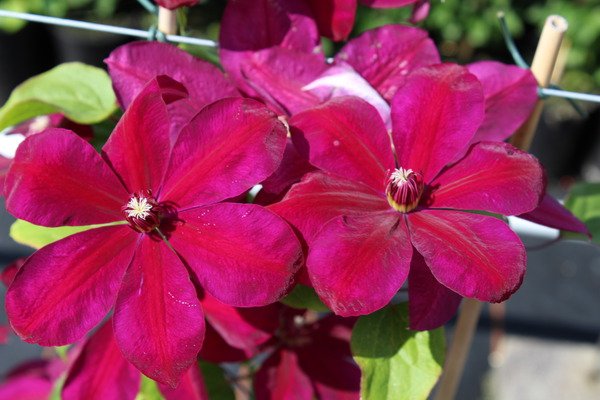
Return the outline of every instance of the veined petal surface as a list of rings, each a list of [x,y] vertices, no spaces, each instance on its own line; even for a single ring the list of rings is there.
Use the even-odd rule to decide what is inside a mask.
[[[342,316],[351,316],[369,314],[385,306],[400,288],[408,276],[412,250],[404,220],[401,215],[393,211],[359,216],[343,216],[335,218],[326,224],[316,237],[309,252],[307,263],[310,279],[321,300],[335,313]]]
[[[505,300],[518,289],[525,274],[526,256],[524,247],[516,234],[502,221],[494,217],[479,215],[457,211],[422,210],[407,214],[411,242],[424,259],[434,276],[440,283],[464,297],[474,298],[485,302],[499,302]]]
[[[20,145],[5,182],[6,209],[16,217],[38,225],[53,227],[68,225],[86,225],[113,222],[123,219],[121,208],[127,201],[128,194],[116,175],[106,164],[94,148],[73,132],[60,129],[49,129],[41,133],[31,136]]]
[[[320,106],[307,110],[292,117],[290,121],[293,143],[301,154],[306,154],[311,164],[328,172],[335,173],[345,178],[362,182],[378,190],[384,190],[385,180],[388,170],[393,170],[395,166],[391,144],[386,128],[377,110],[365,101],[355,97],[336,97]]]
[[[392,101],[392,135],[398,160],[399,167],[423,173],[424,182],[429,183],[445,165],[452,161],[455,155],[468,144],[482,121],[484,109],[484,103],[481,85],[475,76],[469,73],[466,68],[455,64],[439,64],[422,68],[412,74],[404,86],[399,89]]]
[[[534,209],[540,203],[545,192],[546,184],[545,174],[543,168],[536,158],[528,153],[521,151],[506,143],[498,142],[479,142],[473,146],[465,157],[458,162],[442,172],[430,185],[433,191],[429,208],[445,208],[469,210],[478,210],[507,215],[517,215]]]
[[[253,204],[220,203],[179,212],[179,217],[183,222],[172,234],[170,242],[196,274],[202,287],[220,301],[228,305],[239,307],[263,306],[277,301],[289,291],[294,275],[302,264],[303,258],[300,244],[289,225],[279,217],[267,209]]]
[[[22,267],[7,292],[6,301],[7,312],[11,325],[24,341],[47,346],[60,346],[73,343],[100,322],[114,304],[124,273],[132,258],[138,241],[139,235],[125,225],[91,229],[67,237],[42,248],[32,255]]]
[[[160,198],[175,203],[179,210],[220,201],[239,195],[272,174],[280,164],[286,144],[286,128],[277,118],[275,114],[260,103],[252,99],[231,98],[218,101],[205,107],[180,134],[174,146],[170,164]]]
[[[356,0],[333,0],[329,1],[317,0],[309,0],[307,1],[311,8],[318,27],[321,34],[336,41],[345,40],[350,33],[354,24],[356,9],[357,5]]]
[[[440,57],[434,43],[428,36],[427,31],[402,25],[388,25],[366,31],[356,38],[351,39],[340,51],[334,59],[338,62],[344,62],[349,64],[371,84],[389,103],[392,99],[399,87],[403,86],[410,73],[424,66],[440,63]]]
[[[144,235],[124,279],[115,307],[113,322],[116,341],[124,356],[147,376],[159,382],[175,387],[183,375],[195,361],[203,341],[205,326],[204,315],[194,287],[185,266],[172,249],[163,242],[148,235]]]

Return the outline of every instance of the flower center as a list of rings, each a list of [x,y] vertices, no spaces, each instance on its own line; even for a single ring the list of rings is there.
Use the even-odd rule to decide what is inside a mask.
[[[403,213],[407,213],[413,210],[418,205],[424,186],[422,174],[409,169],[404,169],[401,167],[393,172],[388,176],[387,183],[386,192],[389,204],[396,210]]]
[[[165,210],[162,206],[161,207],[152,195],[151,190],[144,190],[133,194],[129,201],[122,209],[122,211],[131,228],[140,233],[146,233],[151,231],[160,225],[160,222]]]

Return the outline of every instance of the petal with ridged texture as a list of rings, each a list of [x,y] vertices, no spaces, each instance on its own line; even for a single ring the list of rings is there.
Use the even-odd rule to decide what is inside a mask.
[[[182,222],[172,234],[170,242],[196,274],[202,287],[220,301],[228,305],[240,307],[263,306],[279,300],[290,290],[294,275],[303,262],[302,251],[298,240],[289,225],[278,216],[265,208],[251,204],[222,203],[192,209],[179,213],[179,218]]]
[[[294,352],[287,349],[283,348],[267,358],[256,373],[254,383],[254,388],[256,396],[256,400],[276,400],[280,399],[299,400],[312,400],[314,397],[314,389],[311,383],[311,379],[306,372],[302,370],[298,363],[298,355]]]
[[[516,234],[502,221],[494,217],[479,215],[457,211],[424,210],[407,214],[408,224],[412,244],[423,257],[435,278],[443,285],[463,296],[489,302],[499,302],[505,300],[520,287],[525,274],[526,256],[524,247]]]
[[[452,161],[456,154],[468,144],[478,128],[483,118],[484,106],[483,92],[480,84],[476,77],[468,72],[467,68],[454,64],[439,64],[422,68],[412,74],[404,86],[399,89],[392,101],[392,135],[398,160],[399,167],[411,169],[422,173],[426,184],[430,182],[446,164]]]
[[[113,323],[116,341],[124,356],[144,374],[161,383],[175,387],[183,375],[195,361],[203,340],[205,327],[204,316],[196,291],[185,266],[175,253],[161,240],[145,235],[142,239],[125,277],[116,302]]]
[[[22,267],[8,290],[6,300],[7,313],[14,330],[27,342],[48,346],[59,346],[73,343],[100,322],[114,304],[124,273],[132,258],[140,235],[126,226],[112,226],[93,229],[75,234],[44,247],[32,255]]]
[[[41,133],[31,136],[20,145],[5,182],[6,209],[16,217],[38,225],[53,227],[68,225],[84,225],[113,222],[124,219],[120,209],[128,201],[128,194],[116,175],[106,164],[91,145],[71,131],[59,129],[49,129]]]
[[[327,223],[315,238],[307,260],[307,267],[311,281],[320,298],[335,313],[342,316],[351,316],[368,314],[386,306],[400,288],[408,276],[412,251],[404,219],[394,211],[357,216],[344,216],[336,218]]]

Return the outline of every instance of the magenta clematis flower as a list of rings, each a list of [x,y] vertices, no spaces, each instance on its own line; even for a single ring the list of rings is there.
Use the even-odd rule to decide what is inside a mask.
[[[52,346],[73,343],[100,322],[114,305],[114,332],[117,344],[125,357],[146,375],[160,382],[173,386],[195,360],[201,345],[205,328],[203,312],[195,287],[196,283],[223,303],[239,307],[261,306],[277,301],[289,290],[294,274],[303,260],[300,245],[292,230],[280,217],[257,205],[222,202],[244,192],[273,172],[281,160],[286,140],[286,129],[273,113],[254,100],[238,98],[224,99],[204,107],[170,144],[168,107],[185,97],[184,87],[167,77],[159,76],[148,84],[130,105],[100,154],[71,131],[52,129],[26,139],[19,148],[6,180],[6,209],[16,217],[43,226],[80,225],[114,223],[73,235],[42,248],[27,259],[8,290],[6,301],[9,320],[15,331],[26,341]]]
[[[294,143],[321,172],[309,174],[289,191],[283,201],[269,207],[295,225],[309,245],[307,268],[310,279],[321,299],[337,314],[347,316],[371,313],[387,304],[408,278],[411,329],[432,329],[446,322],[455,312],[462,296],[490,302],[504,301],[519,287],[525,272],[525,249],[515,233],[500,219],[466,211],[477,210],[505,215],[515,215],[530,211],[538,205],[545,190],[545,177],[541,166],[535,158],[502,142],[477,142],[459,161],[454,159],[476,132],[484,116],[484,99],[479,81],[463,67],[449,63],[422,68],[398,91],[391,104],[392,122],[391,142],[386,127],[375,109],[360,99],[349,97],[336,98],[321,106],[295,115],[290,122]]]

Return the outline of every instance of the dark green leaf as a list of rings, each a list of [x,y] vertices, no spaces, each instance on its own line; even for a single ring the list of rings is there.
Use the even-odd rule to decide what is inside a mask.
[[[199,363],[207,390],[210,399],[235,400],[234,392],[222,369],[218,365],[203,361]]]
[[[331,311],[320,299],[314,289],[305,285],[297,284],[293,290],[286,297],[281,300],[282,303],[294,308],[303,309],[309,309],[317,311]]]

